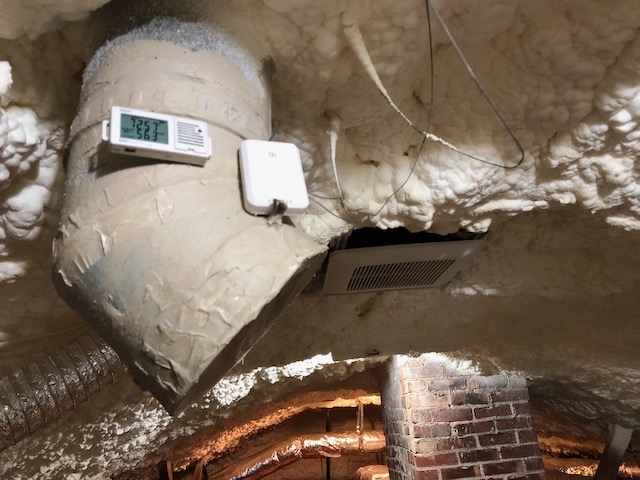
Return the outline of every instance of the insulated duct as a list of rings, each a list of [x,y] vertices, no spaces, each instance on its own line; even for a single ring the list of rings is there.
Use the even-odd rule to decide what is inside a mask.
[[[57,420],[64,414],[72,410],[78,405],[88,400],[90,396],[102,390],[124,375],[126,369],[115,352],[96,335],[84,335],[72,341],[56,352],[0,380],[0,451],[16,443]]]
[[[268,61],[264,65],[228,36],[205,26],[162,20],[145,26],[108,42],[96,53],[85,74],[79,110],[69,136],[67,172],[60,229],[54,244],[54,280],[61,296],[88,321],[119,354],[140,386],[148,389],[171,414],[187,406],[231,369],[268,329],[281,310],[300,292],[320,266],[326,249],[292,226],[245,213],[242,206],[237,153],[244,138],[268,139],[271,127]],[[113,154],[101,140],[100,127],[114,105],[177,115],[207,122],[214,152],[204,167],[171,163]]]
[[[255,480],[260,479],[301,459],[316,458],[337,458],[344,454],[357,453],[377,453],[385,451],[386,443],[384,433],[377,431],[330,433],[303,435],[280,443],[220,472],[208,475],[210,480]]]

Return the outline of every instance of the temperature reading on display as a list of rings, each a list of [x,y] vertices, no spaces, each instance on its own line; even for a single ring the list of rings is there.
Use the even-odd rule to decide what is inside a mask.
[[[109,144],[109,151],[114,153],[203,166],[211,156],[212,147],[211,140],[208,134],[208,126],[205,121],[168,114],[116,106],[112,106],[110,118],[102,121],[101,139]]]
[[[120,134],[122,138],[132,139],[164,144],[168,144],[169,140],[168,129],[168,121],[150,118],[122,113],[120,126],[121,130]]]

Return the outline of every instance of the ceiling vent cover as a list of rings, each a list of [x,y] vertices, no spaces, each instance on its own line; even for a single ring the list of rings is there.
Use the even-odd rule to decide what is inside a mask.
[[[323,293],[334,294],[361,293],[365,292],[436,287],[446,284],[462,269],[466,266],[473,254],[483,248],[486,242],[481,239],[467,240],[438,241],[425,243],[411,243],[368,247],[358,246],[354,248],[347,247],[333,251],[330,255],[324,284]]]

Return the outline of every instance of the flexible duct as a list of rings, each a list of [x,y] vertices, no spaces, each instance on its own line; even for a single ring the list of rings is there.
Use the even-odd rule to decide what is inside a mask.
[[[126,369],[115,352],[98,337],[94,335],[85,335],[74,340],[49,356],[31,364],[7,377],[0,379],[0,451],[16,443],[59,418],[125,374]]]
[[[376,431],[364,431],[359,433],[355,432],[315,434],[300,436],[280,443],[220,472],[208,475],[210,480],[256,480],[264,477],[302,459],[315,458],[336,458],[344,454],[361,453],[378,453],[384,451],[386,445],[384,433]]]
[[[237,155],[239,144],[245,138],[268,139],[271,130],[268,68],[225,35],[197,24],[170,24],[152,23],[113,41],[97,52],[85,76],[79,110],[70,134],[66,182],[60,228],[54,244],[54,280],[61,296],[90,323],[124,360],[137,382],[147,389],[173,414],[188,405],[232,368],[269,328],[280,311],[300,292],[320,266],[326,249],[292,226],[248,214],[242,208]],[[208,123],[214,153],[204,167],[160,162],[110,153],[100,137],[100,123],[107,118],[112,104],[194,118]],[[156,39],[172,34],[173,42]]]

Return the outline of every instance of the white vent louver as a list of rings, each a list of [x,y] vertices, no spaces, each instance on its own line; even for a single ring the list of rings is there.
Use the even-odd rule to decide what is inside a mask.
[[[359,291],[364,291],[383,288],[403,288],[418,287],[427,285],[431,285],[455,262],[452,260],[438,260],[432,261],[393,263],[381,265],[370,265],[358,267],[354,270],[346,290],[350,292]]]
[[[329,259],[323,292],[330,294],[360,293],[364,292],[434,287],[446,284],[467,264],[473,254],[485,246],[485,240],[465,240],[460,241],[397,245],[347,249],[332,252]]]
[[[187,150],[199,150],[205,148],[205,138],[203,134],[203,130],[196,124],[177,121],[176,124],[176,133],[177,147],[186,149]]]

